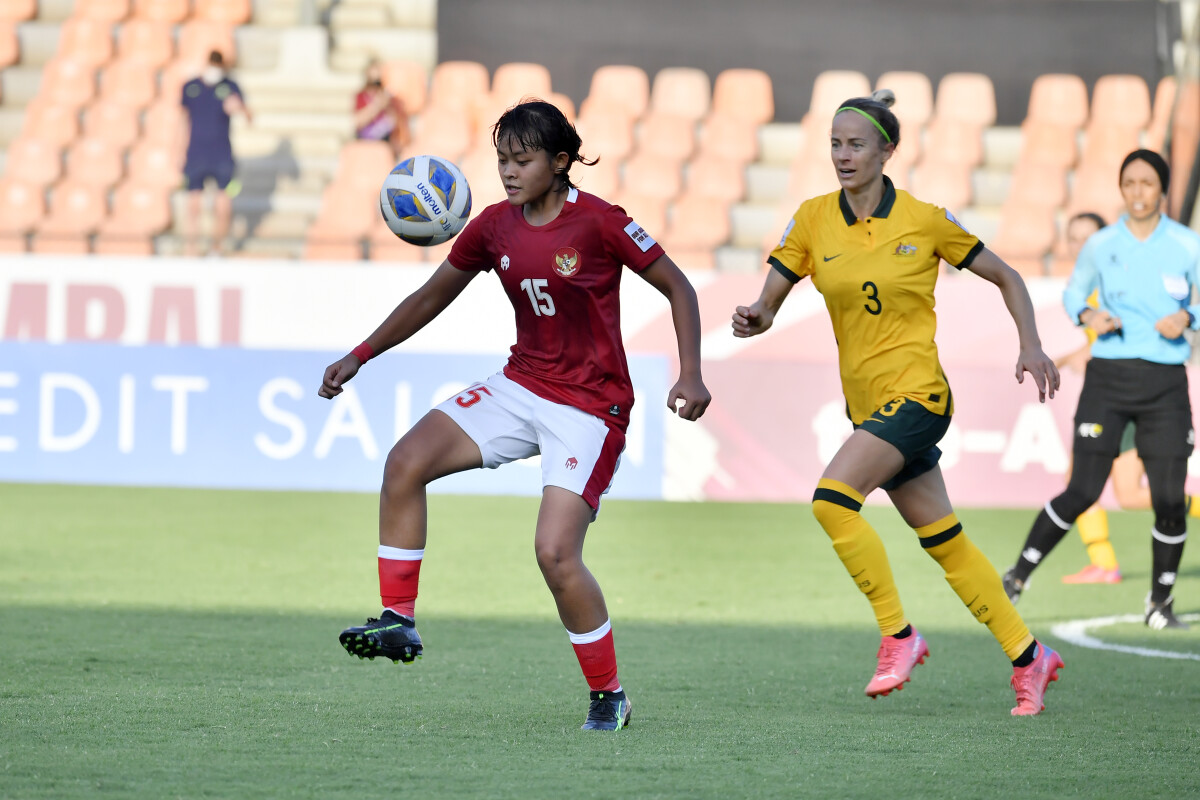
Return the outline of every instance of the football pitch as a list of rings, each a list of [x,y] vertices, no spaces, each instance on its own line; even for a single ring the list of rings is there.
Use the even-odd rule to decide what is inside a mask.
[[[635,706],[631,727],[619,733],[583,733],[588,691],[531,552],[535,498],[430,496],[431,527],[417,612],[426,657],[409,667],[350,658],[337,643],[338,631],[378,613],[375,496],[0,484],[0,798],[404,798],[1184,797],[1200,793],[1200,630],[1153,632],[1128,621],[1088,631],[1098,642],[1183,654],[1175,660],[1071,644],[1050,634],[1057,622],[1140,612],[1148,583],[1150,514],[1110,513],[1112,536],[1127,579],[1117,586],[1063,586],[1058,579],[1086,563],[1074,532],[1038,571],[1019,608],[1035,633],[1060,651],[1067,665],[1040,718],[1011,718],[1010,666],[994,640],[966,611],[893,510],[869,506],[866,513],[884,536],[908,615],[928,638],[932,656],[903,691],[872,702],[861,693],[873,669],[878,638],[866,600],[855,590],[806,505],[688,504],[606,501],[584,553],[606,593],[615,632],[621,679]],[[963,527],[998,566],[1013,560],[1035,512],[963,510]],[[1200,612],[1200,542],[1185,554],[1176,590],[1178,614]]]

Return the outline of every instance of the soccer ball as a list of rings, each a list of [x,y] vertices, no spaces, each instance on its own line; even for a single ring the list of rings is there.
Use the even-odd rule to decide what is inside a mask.
[[[395,167],[384,180],[380,193],[380,207],[383,218],[392,232],[405,241],[418,246],[432,246],[449,240],[465,226],[471,210],[471,191],[465,176],[456,165],[445,159],[429,155],[420,155],[405,160]]]

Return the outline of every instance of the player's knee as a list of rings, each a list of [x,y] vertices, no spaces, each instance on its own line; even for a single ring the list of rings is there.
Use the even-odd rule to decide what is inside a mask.
[[[557,586],[564,584],[567,580],[582,564],[576,552],[571,548],[552,542],[536,542],[535,547],[535,556],[539,567],[547,583],[552,590]]]
[[[844,521],[847,516],[857,512],[832,502],[814,498],[812,505],[812,513],[824,530],[831,533],[837,529],[840,522]]]
[[[1186,503],[1164,503],[1155,505],[1155,530],[1166,536],[1179,536],[1185,533],[1187,529],[1186,516]]]
[[[1077,487],[1068,485],[1067,491],[1050,501],[1050,506],[1059,518],[1069,523],[1073,522],[1099,499],[1099,495],[1093,496],[1091,492],[1084,491]]]
[[[403,439],[391,449],[386,458],[383,473],[383,488],[385,492],[399,492],[424,486],[427,482],[424,477],[426,470],[424,462],[420,454],[410,447],[406,446]]]

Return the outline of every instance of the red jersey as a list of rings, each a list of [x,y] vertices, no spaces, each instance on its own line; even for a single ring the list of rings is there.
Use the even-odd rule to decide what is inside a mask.
[[[621,337],[619,290],[623,264],[640,273],[664,253],[661,247],[620,208],[572,187],[560,214],[546,226],[529,225],[521,207],[502,202],[485,208],[458,236],[447,260],[461,271],[495,271],[515,311],[517,338],[504,372],[507,377],[547,400],[576,407],[626,429],[634,394]]]

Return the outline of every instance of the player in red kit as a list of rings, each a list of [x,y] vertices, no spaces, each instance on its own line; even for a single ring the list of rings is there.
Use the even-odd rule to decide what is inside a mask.
[[[618,679],[614,642],[603,593],[581,557],[585,534],[617,470],[634,397],[620,331],[619,287],[624,264],[668,298],[678,339],[680,376],[668,395],[667,406],[685,420],[698,420],[711,400],[700,370],[700,320],[695,292],[684,275],[651,237],[620,208],[575,188],[568,174],[573,163],[581,162],[579,134],[554,105],[531,99],[505,111],[493,128],[499,172],[508,200],[486,208],[461,232],[448,257],[423,286],[406,298],[362,344],[326,370],[319,395],[333,398],[368,359],[408,339],[445,309],[480,271],[494,271],[515,310],[517,341],[503,370],[432,409],[393,447],[386,461],[381,493],[378,561],[382,616],[341,632],[340,641],[350,654],[412,662],[423,650],[413,619],[419,572],[427,535],[426,485],[449,474],[541,455],[543,491],[535,532],[535,554],[592,693],[584,730],[619,730],[630,722],[630,703]]]

